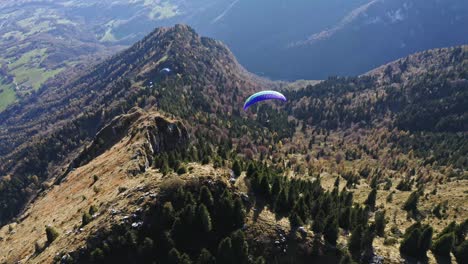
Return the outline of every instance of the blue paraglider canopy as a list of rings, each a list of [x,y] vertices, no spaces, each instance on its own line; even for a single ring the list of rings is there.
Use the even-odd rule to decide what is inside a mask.
[[[249,97],[245,102],[243,109],[245,110],[252,105],[257,103],[257,102],[274,99],[275,100],[279,100],[284,102],[287,101],[286,97],[282,94],[278,92],[274,91],[263,91],[256,93]]]
[[[172,71],[168,68],[164,68],[159,72],[164,73],[169,73]]]

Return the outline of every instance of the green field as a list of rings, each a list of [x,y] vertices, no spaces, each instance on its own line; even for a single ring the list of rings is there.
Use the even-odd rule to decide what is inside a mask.
[[[42,49],[36,49],[25,53],[17,60],[16,61],[12,60],[12,63],[9,65],[9,69],[12,70],[26,64],[34,63],[38,64],[42,62],[46,57],[46,50],[48,50],[44,48]]]
[[[16,100],[16,97],[14,89],[13,90],[13,85],[9,84],[5,84],[3,83],[3,79],[4,78],[0,77],[0,111],[3,111],[5,108]]]
[[[24,85],[33,87],[33,89],[37,89],[48,79],[63,71],[63,68],[60,68],[52,70],[47,70],[40,66],[40,62],[41,64],[47,56],[46,51],[48,50],[44,48],[42,49],[38,49],[32,50],[24,54],[17,60],[12,62],[9,66],[10,73],[15,76],[15,81],[20,85]]]

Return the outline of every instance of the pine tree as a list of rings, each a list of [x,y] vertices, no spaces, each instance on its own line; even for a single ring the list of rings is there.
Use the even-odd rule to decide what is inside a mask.
[[[271,192],[273,200],[276,200],[278,197],[281,190],[281,183],[279,177],[273,177],[273,181],[271,189]]]
[[[234,232],[231,236],[232,247],[234,256],[234,259],[235,263],[248,263],[249,251],[248,245],[246,241],[244,233],[240,230]]]
[[[171,237],[173,238],[177,245],[179,247],[185,244],[187,237],[186,230],[186,226],[183,221],[185,220],[178,218],[176,218],[173,224],[171,231]]]
[[[462,223],[458,225],[454,228],[455,240],[455,245],[459,245],[460,244],[464,241],[466,236],[468,232],[468,219],[467,219],[462,222]]]
[[[419,193],[416,191],[412,193],[411,194],[406,201],[403,206],[403,210],[410,212],[415,213],[417,212],[417,208],[419,196]]]
[[[381,237],[383,237],[385,234],[386,219],[385,218],[385,211],[378,211],[377,213],[376,211],[375,218],[376,234]]]
[[[299,226],[305,225],[303,221],[298,214],[294,211],[290,214],[289,218],[291,229],[293,229]]]
[[[280,214],[284,214],[289,211],[289,201],[287,191],[286,192],[284,188],[282,188],[274,204],[274,208],[276,212]]]
[[[334,188],[339,188],[340,180],[340,176],[338,176],[335,181],[334,184]]]
[[[179,264],[181,259],[181,255],[177,249],[176,248],[172,248],[169,252],[168,257],[168,263],[171,264]]]
[[[161,168],[160,166],[160,171],[164,176],[167,175],[170,171],[171,170],[169,165],[167,159],[164,158],[162,161]]]
[[[154,242],[151,238],[147,237],[145,237],[143,241],[142,250],[145,254],[149,254],[149,253],[153,252],[154,248]]]
[[[240,228],[244,226],[245,220],[246,215],[243,203],[241,199],[239,198],[237,198],[234,203],[233,215],[234,227],[236,228]]]
[[[92,219],[91,215],[87,212],[85,212],[84,214],[83,212],[82,219],[82,226],[84,226],[91,222],[92,220]]]
[[[336,218],[337,217],[331,216],[327,218],[326,224],[324,230],[324,239],[329,243],[334,246],[336,246],[337,241],[339,232],[338,225]]]
[[[89,212],[89,213],[91,216],[98,212],[98,208],[96,206],[92,205],[91,207],[90,205]]]
[[[468,240],[464,240],[460,245],[455,248],[454,253],[456,259],[459,264],[464,264],[468,263]]]
[[[200,190],[199,201],[199,202],[204,204],[207,208],[213,208],[214,202],[214,200],[211,192],[207,186],[202,186]]]
[[[175,245],[175,243],[172,238],[170,232],[166,232],[168,231],[162,233],[159,245],[159,248],[161,252],[169,252]]]
[[[367,198],[365,202],[365,204],[369,206],[369,208],[373,211],[375,208],[376,199],[377,195],[377,189],[372,189]]]
[[[173,198],[171,202],[170,202],[175,209],[179,210],[185,205],[186,199],[186,193],[183,187],[179,187],[175,193]]]
[[[345,207],[347,208],[342,209],[340,213],[339,220],[339,226],[344,229],[347,230],[349,230],[351,226],[350,223],[350,216],[351,208],[349,207]]]
[[[361,250],[361,245],[363,229],[361,225],[357,225],[353,231],[352,230],[351,236],[348,242],[348,246],[349,250],[353,256],[359,256],[359,254]]]
[[[160,220],[158,224],[158,228],[160,225],[161,230],[167,229],[171,227],[175,219],[175,216],[174,209],[171,202],[165,202],[163,206],[161,215],[160,216]]]
[[[216,263],[216,259],[212,255],[207,249],[203,248],[200,253],[197,260],[196,264],[214,264]]]
[[[100,248],[96,248],[90,253],[91,259],[92,261],[97,263],[101,262],[105,258],[103,250]]]
[[[270,188],[268,180],[268,177],[264,176],[266,177],[262,177],[260,184],[261,192],[262,195],[264,195],[264,197],[269,198],[270,196]]]
[[[453,233],[449,233],[443,235],[435,241],[432,247],[431,251],[432,251],[434,255],[436,255],[444,257],[450,257],[450,252],[453,246],[454,242],[454,235]]]
[[[431,248],[433,231],[432,227],[428,226],[427,226],[423,231],[419,239],[418,244],[418,250],[420,258],[424,259],[427,258],[427,251]]]
[[[369,262],[373,254],[373,246],[372,248],[373,241],[375,237],[375,226],[373,225],[369,225],[364,231],[362,235],[361,244],[361,249],[363,261],[364,260]]]
[[[56,229],[50,226],[47,226],[46,229],[46,233],[47,241],[49,244],[53,242],[59,235],[59,234]]]
[[[319,256],[320,254],[321,243],[320,241],[320,237],[321,236],[315,235],[313,239],[312,244],[311,255],[314,256]]]
[[[419,227],[411,228],[411,227],[406,230],[404,238],[400,245],[400,250],[401,254],[408,256],[415,257],[419,257],[418,246],[421,234],[420,228]]]
[[[344,253],[340,260],[339,264],[351,264],[353,263],[351,257],[348,253]]]
[[[234,225],[234,221],[233,217],[234,213],[234,203],[231,195],[229,191],[225,190],[221,196],[220,201],[214,204],[216,208],[215,213],[215,220],[216,228],[214,229],[220,228],[217,231],[222,233],[231,231]]]
[[[208,210],[204,204],[200,204],[197,211],[196,216],[198,227],[200,231],[206,233],[211,231],[212,230],[212,226],[210,214],[209,214]]]
[[[233,165],[232,169],[235,176],[238,177],[241,175],[242,170],[238,160],[236,159],[233,164]]]
[[[248,166],[247,170],[246,175],[248,178],[252,177],[254,173],[256,170],[255,165],[254,167],[253,163],[250,163]]]
[[[320,209],[313,222],[312,226],[312,230],[316,233],[322,233],[325,226],[325,221],[326,221],[325,217],[326,217],[325,213]]]
[[[218,247],[217,262],[222,263],[230,264],[231,263],[235,264],[234,259],[232,245],[231,239],[228,237],[227,237],[221,241]]]
[[[181,254],[179,262],[181,264],[191,264],[192,262],[188,254],[184,253],[182,254]]]

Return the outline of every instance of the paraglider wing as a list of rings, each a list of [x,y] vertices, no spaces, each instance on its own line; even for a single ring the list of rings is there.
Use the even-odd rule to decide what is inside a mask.
[[[283,101],[287,101],[287,100],[284,95],[278,92],[274,91],[263,91],[254,94],[248,98],[245,102],[243,109],[245,110],[252,105],[258,102],[266,100],[271,100],[273,99]]]
[[[168,73],[172,71],[168,68],[164,68],[159,72],[163,72]]]

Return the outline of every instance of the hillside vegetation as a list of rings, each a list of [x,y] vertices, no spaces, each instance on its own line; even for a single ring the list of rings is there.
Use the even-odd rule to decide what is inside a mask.
[[[400,263],[404,258],[408,261],[463,261],[466,251],[468,181],[466,169],[468,164],[467,115],[467,46],[426,51],[391,63],[360,77],[335,77],[304,87],[284,90],[288,103],[269,102],[256,105],[244,112],[241,107],[245,98],[253,92],[282,85],[259,79],[245,71],[222,43],[198,35],[190,27],[178,25],[172,28],[159,28],[130,48],[68,80],[65,85],[44,90],[0,114],[0,202],[1,232],[7,263],[22,260],[38,263],[57,261],[68,263],[114,263],[118,261],[136,263],[158,261],[165,263],[240,263],[377,262]],[[110,204],[115,204],[125,213],[113,223]],[[165,66],[171,69],[171,74],[160,73]]]

